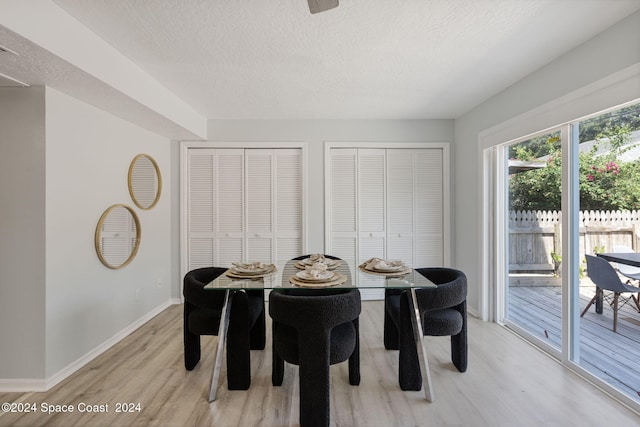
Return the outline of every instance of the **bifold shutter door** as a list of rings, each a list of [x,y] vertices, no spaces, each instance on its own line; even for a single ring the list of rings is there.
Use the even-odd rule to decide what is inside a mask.
[[[215,209],[214,202],[214,174],[215,150],[192,150],[188,152],[187,214],[188,230],[187,248],[188,254],[188,270],[214,265],[214,213]]]
[[[274,187],[274,177],[273,150],[267,149],[253,149],[245,151],[246,175],[246,185],[247,223],[246,227],[247,249],[247,261],[269,261],[273,259],[273,228],[274,214],[273,209]]]
[[[300,149],[275,149],[275,200],[275,221],[274,226],[275,242],[275,262],[280,265],[286,261],[302,254],[302,238],[303,226],[302,219],[303,199],[302,176],[302,157]]]
[[[357,270],[353,267],[357,265],[357,243],[358,239],[357,228],[357,149],[332,149],[330,155],[331,160],[330,169],[331,200],[330,213],[330,254],[342,258],[351,266],[351,273],[354,278]]]

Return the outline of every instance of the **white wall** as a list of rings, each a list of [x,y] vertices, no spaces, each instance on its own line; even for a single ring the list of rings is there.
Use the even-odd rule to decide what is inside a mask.
[[[0,89],[0,339],[0,379],[36,379],[44,377],[45,338],[45,210],[45,125],[44,88],[26,88],[9,87]]]
[[[308,222],[307,253],[324,252],[324,142],[453,142],[453,120],[223,120],[210,120],[208,138],[211,141],[237,142],[239,147],[244,142],[306,142],[308,146],[308,205],[307,218]],[[315,198],[313,194],[320,194]]]
[[[457,266],[466,272],[469,278],[469,305],[478,310],[480,302],[481,271],[480,256],[482,252],[481,231],[485,225],[481,223],[482,203],[483,197],[481,169],[482,151],[479,141],[479,134],[487,129],[535,109],[550,111],[562,107],[562,117],[547,114],[544,118],[531,116],[531,120],[518,120],[518,129],[509,129],[510,133],[525,135],[532,120],[537,120],[535,125],[539,130],[569,119],[581,117],[587,109],[589,113],[640,97],[640,79],[635,77],[636,85],[631,84],[632,89],[619,93],[614,91],[608,92],[606,86],[609,80],[614,81],[620,72],[627,73],[640,63],[640,13],[636,13],[532,74],[455,121],[455,136],[457,151],[455,158],[455,181],[454,188],[456,224],[455,243],[455,261]],[[587,104],[570,95],[576,93],[594,94]],[[562,97],[573,97],[574,101],[563,102]]]
[[[168,193],[163,194],[158,204],[152,210],[141,210],[134,205],[128,192],[127,179],[130,162],[138,153],[147,153],[157,161],[165,180],[170,181],[170,144],[168,139],[156,135],[52,89],[47,88],[46,95],[46,294],[46,375],[50,378],[152,311],[169,303],[171,293],[170,200]],[[123,269],[113,270],[102,265],[96,256],[94,238],[96,225],[104,210],[115,203],[124,203],[134,208],[139,217],[142,231],[140,248],[134,260]],[[136,288],[140,294],[139,302],[135,300]]]

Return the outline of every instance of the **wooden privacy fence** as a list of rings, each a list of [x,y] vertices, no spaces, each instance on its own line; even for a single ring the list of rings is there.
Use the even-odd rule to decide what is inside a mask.
[[[553,272],[555,268],[552,253],[561,255],[561,233],[562,217],[560,211],[509,211],[509,252],[510,272],[515,273],[538,272]],[[583,211],[579,212],[580,250],[580,256],[582,260],[585,254],[592,254],[596,251],[612,252],[615,245],[621,245],[630,246],[635,252],[639,247],[640,219],[640,211]]]

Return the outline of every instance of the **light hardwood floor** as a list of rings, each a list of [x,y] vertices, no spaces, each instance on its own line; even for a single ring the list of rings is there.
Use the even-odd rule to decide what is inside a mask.
[[[640,356],[640,315],[633,304],[626,304],[619,310],[617,332],[612,332],[613,318],[613,311],[605,300],[602,314],[597,314],[593,305],[579,321],[580,333],[580,365],[596,376],[619,390],[640,404]],[[562,291],[560,287],[544,286],[534,287],[510,287],[508,315],[510,320],[526,330],[540,340],[559,350],[562,346]],[[595,294],[595,286],[582,285],[580,289],[580,301],[577,308],[581,311]]]
[[[450,362],[449,337],[426,337],[435,396],[434,403],[425,402],[423,392],[403,392],[397,385],[397,351],[385,351],[382,342],[382,301],[363,302],[361,321],[361,386],[349,386],[346,362],[331,367],[331,424],[338,426],[627,426],[640,425],[640,417],[502,327],[469,318],[469,370],[465,373],[458,373]],[[210,405],[207,401],[212,365],[212,357],[217,337],[203,337],[203,358],[195,370],[188,372],[184,369],[182,347],[182,306],[176,305],[167,309],[125,339],[48,392],[30,393],[0,393],[0,401],[35,405],[38,412],[29,414],[0,413],[0,426],[258,426],[286,426],[299,424],[297,367],[286,364],[284,384],[280,387],[271,386],[271,353],[269,344],[265,351],[252,351],[252,385],[249,391],[228,391],[224,382],[218,391],[218,399]],[[74,405],[74,413],[45,414],[41,412],[43,405]],[[108,405],[108,413],[80,413],[81,404]],[[140,403],[140,412],[115,413],[117,403]]]

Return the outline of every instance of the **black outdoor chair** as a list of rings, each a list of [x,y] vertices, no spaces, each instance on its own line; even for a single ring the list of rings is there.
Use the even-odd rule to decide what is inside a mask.
[[[246,390],[250,387],[251,379],[250,350],[261,350],[265,348],[266,338],[264,290],[234,291],[231,296],[232,302],[227,338],[227,384],[229,390]],[[184,354],[185,368],[192,371],[201,358],[200,335],[217,335],[221,319],[225,290],[203,290],[204,286],[225,272],[226,268],[209,267],[192,270],[184,276]]]
[[[359,350],[359,315],[361,311],[360,292],[356,289],[283,289],[271,291],[269,301],[269,313],[272,318],[273,336],[272,385],[279,386],[283,383],[285,361],[299,366],[300,396],[300,426],[328,426],[330,418],[330,365],[342,362],[348,359],[350,385],[358,385],[360,381]]]
[[[451,336],[451,360],[459,372],[467,371],[467,311],[466,307],[467,287],[467,276],[461,271],[449,268],[421,268],[415,270],[438,286],[434,288],[423,288],[415,289],[418,307],[421,317],[424,336]],[[413,314],[409,290],[385,289],[384,346],[388,349],[399,349],[399,384],[402,390],[421,390],[422,380],[411,318]]]
[[[596,293],[587,305],[581,314],[581,318],[586,314],[590,307],[598,301],[607,300],[613,311],[613,332],[617,332],[618,311],[630,301],[634,302],[637,310],[640,312],[640,305],[635,293],[639,293],[640,289],[622,282],[612,265],[604,259],[591,255],[586,255],[587,267],[587,273],[589,277],[596,286]],[[613,299],[604,293],[604,290],[613,292]],[[620,296],[625,293],[632,293],[631,297],[625,298]],[[622,298],[622,304],[618,303]]]

